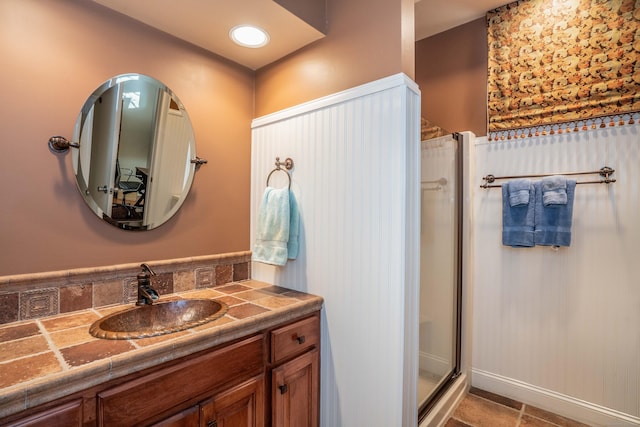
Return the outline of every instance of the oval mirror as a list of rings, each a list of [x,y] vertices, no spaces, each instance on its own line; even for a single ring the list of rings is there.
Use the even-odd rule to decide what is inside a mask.
[[[106,81],[92,93],[83,106],[76,123],[73,140],[79,142],[79,150],[73,150],[73,164],[77,185],[85,201],[97,216],[119,228],[127,230],[150,230],[163,224],[176,213],[186,198],[192,183],[196,167],[195,143],[193,130],[186,111],[176,95],[156,79],[140,74],[123,74]]]

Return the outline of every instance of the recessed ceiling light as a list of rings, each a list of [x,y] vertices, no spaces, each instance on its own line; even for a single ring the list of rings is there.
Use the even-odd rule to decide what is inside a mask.
[[[257,27],[248,25],[239,25],[233,28],[232,28],[229,34],[232,40],[239,45],[252,48],[258,48],[266,45],[269,41],[269,36],[267,32]]]

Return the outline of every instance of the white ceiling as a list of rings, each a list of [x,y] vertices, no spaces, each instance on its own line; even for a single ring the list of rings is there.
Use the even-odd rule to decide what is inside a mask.
[[[324,37],[322,33],[294,15],[275,2],[270,0],[92,0],[102,5],[210,51],[254,70],[281,58],[318,39]],[[270,43],[264,47],[256,49],[236,45],[228,36],[230,29],[241,24],[251,24],[266,30],[270,36]]]
[[[274,1],[267,0],[92,0],[109,8],[254,70],[277,60],[323,37],[322,33],[288,11]],[[507,0],[416,0],[415,6],[416,20],[416,40],[431,36],[481,17],[489,10],[507,3]],[[228,35],[230,28],[240,24],[252,24],[267,30],[271,38],[270,42],[267,46],[257,49],[238,46],[232,42]]]

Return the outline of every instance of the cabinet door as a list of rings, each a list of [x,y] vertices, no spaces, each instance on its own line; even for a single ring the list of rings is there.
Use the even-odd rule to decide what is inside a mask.
[[[227,346],[142,376],[101,392],[97,394],[98,415],[98,427],[126,426],[137,427],[172,408],[177,407],[198,396],[207,396],[210,391],[219,389],[229,384],[259,375],[264,371],[265,348],[263,335],[258,335]]]
[[[319,387],[319,354],[316,348],[272,370],[272,427],[318,427],[319,411],[318,399]]]
[[[10,424],[13,427],[59,427],[82,426],[82,400],[76,401],[61,405],[31,416]]]
[[[199,415],[198,406],[193,406],[182,411],[164,420],[159,422],[152,425],[152,427],[199,427]]]
[[[264,377],[262,375],[237,386],[229,390],[218,394],[201,404],[200,411],[200,427],[264,427]]]

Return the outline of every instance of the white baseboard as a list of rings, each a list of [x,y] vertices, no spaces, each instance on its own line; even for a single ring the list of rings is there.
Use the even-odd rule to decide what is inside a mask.
[[[471,386],[514,399],[575,420],[595,426],[618,427],[635,427],[640,426],[640,418],[566,395],[539,387],[517,380],[477,369],[472,369]]]

